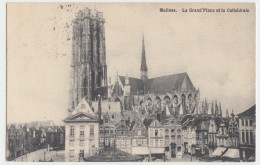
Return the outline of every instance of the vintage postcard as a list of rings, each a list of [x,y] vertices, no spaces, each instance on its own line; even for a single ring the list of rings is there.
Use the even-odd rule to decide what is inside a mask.
[[[256,158],[255,150],[256,137],[256,3],[7,3],[7,112],[5,157],[6,161],[21,162],[254,162]]]

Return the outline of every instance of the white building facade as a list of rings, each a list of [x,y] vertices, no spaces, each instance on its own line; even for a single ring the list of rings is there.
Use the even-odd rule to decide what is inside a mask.
[[[67,118],[63,120],[65,123],[65,160],[68,161],[82,161],[84,157],[85,158],[97,154],[99,149],[99,124],[97,116],[92,110],[89,105],[87,101],[83,98],[82,100],[75,109]]]

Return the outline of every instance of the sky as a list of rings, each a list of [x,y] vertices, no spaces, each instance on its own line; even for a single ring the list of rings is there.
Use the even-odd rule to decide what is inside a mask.
[[[128,75],[134,77],[140,77],[141,52],[142,44],[142,35],[144,34],[147,64],[149,77],[155,77],[178,73],[187,72],[196,88],[200,88],[201,99],[207,98],[208,102],[215,100],[220,101],[224,110],[227,108],[230,113],[233,108],[235,115],[255,105],[255,8],[253,4],[166,4],[134,4],[101,4],[87,3],[81,4],[37,3],[33,4],[29,3],[9,3],[7,7],[7,123],[43,120],[52,120],[60,122],[67,116],[70,76],[72,21],[78,11],[86,7],[103,12],[105,20],[106,50],[108,70],[108,75],[113,80],[117,72],[121,75]],[[191,12],[183,13],[181,8],[224,8],[249,8],[249,13],[197,13]],[[167,13],[159,12],[159,8],[172,8],[177,9],[177,13]]]

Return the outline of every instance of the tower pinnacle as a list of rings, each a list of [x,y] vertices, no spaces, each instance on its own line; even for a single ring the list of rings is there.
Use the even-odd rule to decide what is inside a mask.
[[[145,49],[144,36],[143,34],[142,45],[142,53],[141,66],[141,70],[147,71],[147,69],[148,71],[146,62]]]

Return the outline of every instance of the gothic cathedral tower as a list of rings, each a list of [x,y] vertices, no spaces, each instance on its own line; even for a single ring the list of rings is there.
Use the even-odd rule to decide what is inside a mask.
[[[141,75],[141,80],[143,80],[144,84],[144,94],[145,92],[145,85],[148,78],[148,70],[146,62],[145,47],[144,41],[144,37],[143,35],[142,46],[142,50],[141,65],[141,69],[140,67]]]
[[[105,30],[104,26],[105,20],[103,17],[103,13],[98,11],[85,8],[87,9],[81,10],[77,13],[76,17],[73,21],[72,53],[71,70],[71,82],[70,87],[69,110],[73,110],[81,100],[84,96],[89,100],[93,100],[93,92],[96,88],[107,85],[107,74],[106,55],[105,34]]]

